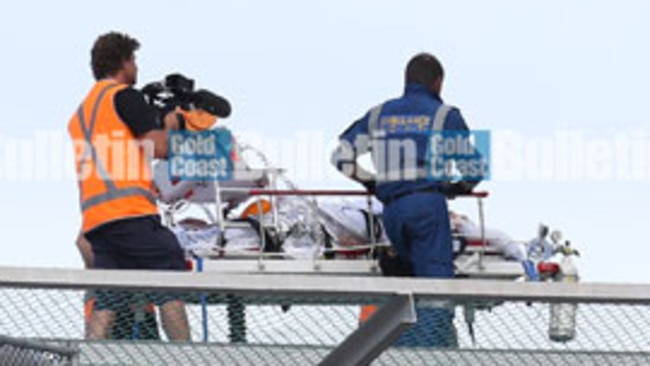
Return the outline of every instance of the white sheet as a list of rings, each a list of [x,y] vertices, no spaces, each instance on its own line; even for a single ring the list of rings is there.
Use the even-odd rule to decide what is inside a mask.
[[[489,246],[493,247],[500,251],[505,258],[521,261],[525,260],[526,256],[526,249],[524,244],[515,240],[502,231],[490,228],[485,228],[485,237]],[[481,227],[465,217],[450,215],[452,227],[460,234],[468,238],[481,238]]]

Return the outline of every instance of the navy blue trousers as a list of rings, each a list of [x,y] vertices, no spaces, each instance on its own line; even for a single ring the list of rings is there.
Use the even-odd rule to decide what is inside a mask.
[[[441,278],[454,278],[452,238],[446,198],[442,194],[434,193],[416,193],[401,198],[391,203],[384,208],[383,219],[387,235],[400,258],[416,277]],[[393,346],[452,347],[457,347],[456,331],[453,325],[454,310],[449,308],[430,306],[418,306],[416,310],[418,318],[417,324],[408,330],[395,342]]]

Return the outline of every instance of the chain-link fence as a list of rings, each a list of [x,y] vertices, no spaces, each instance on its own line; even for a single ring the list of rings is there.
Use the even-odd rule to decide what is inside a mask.
[[[51,345],[46,343],[0,336],[0,365],[13,365],[17,366],[24,365],[68,365],[77,363],[77,350],[71,348]]]
[[[240,283],[237,276],[214,273],[200,276],[202,286],[196,287],[194,277],[178,274],[172,284],[166,274],[155,291],[143,291],[156,277],[155,273],[135,277],[127,284],[124,277],[94,281],[96,271],[67,271],[79,279],[71,281],[68,274],[65,281],[6,281],[0,275],[0,335],[11,338],[0,338],[0,365],[126,364],[149,365],[195,365],[236,364],[307,365],[335,361],[339,364],[361,359],[357,353],[371,349],[378,354],[384,345],[391,345],[372,363],[377,365],[412,364],[591,364],[650,364],[650,286],[623,288],[603,286],[590,298],[592,288],[567,295],[544,294],[553,284],[519,284],[500,290],[503,284],[495,282],[478,283],[478,289],[494,289],[471,295],[464,283],[457,283],[458,294],[424,286],[422,280],[370,279],[323,277],[314,282],[307,276],[276,276],[266,285],[268,276],[249,276]],[[177,300],[183,300],[187,323],[177,308],[165,309]],[[189,327],[189,342],[169,340],[183,337],[186,323]],[[405,300],[405,306],[386,312],[397,299]],[[417,315],[417,322],[409,327],[408,313]],[[467,286],[477,286],[477,282],[467,282]],[[112,321],[104,322],[106,313]],[[106,338],[90,340],[87,336]]]

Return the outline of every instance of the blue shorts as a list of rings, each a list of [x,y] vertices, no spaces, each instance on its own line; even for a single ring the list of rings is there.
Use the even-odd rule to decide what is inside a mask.
[[[101,269],[146,270],[163,270],[182,271],[186,270],[184,254],[176,237],[172,232],[161,224],[160,217],[152,215],[115,221],[101,226],[85,234],[86,239],[91,243],[94,256],[94,268]],[[98,290],[95,305],[96,310],[116,310],[122,302],[130,300],[131,294],[124,292]],[[147,294],[151,302],[161,305],[168,301],[180,298],[178,294],[157,292]]]

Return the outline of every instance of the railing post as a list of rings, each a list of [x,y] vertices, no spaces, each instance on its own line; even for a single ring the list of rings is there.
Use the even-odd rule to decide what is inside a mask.
[[[487,244],[485,234],[485,220],[484,213],[483,200],[482,196],[477,198],[478,202],[479,218],[480,225],[481,247],[479,254],[479,258],[478,267],[480,271],[485,269],[483,261],[484,259],[485,251]]]
[[[374,360],[398,338],[407,329],[417,322],[417,318],[412,294],[400,294],[393,297],[355,331],[349,336],[320,363],[321,366],[362,365],[368,365]]]

